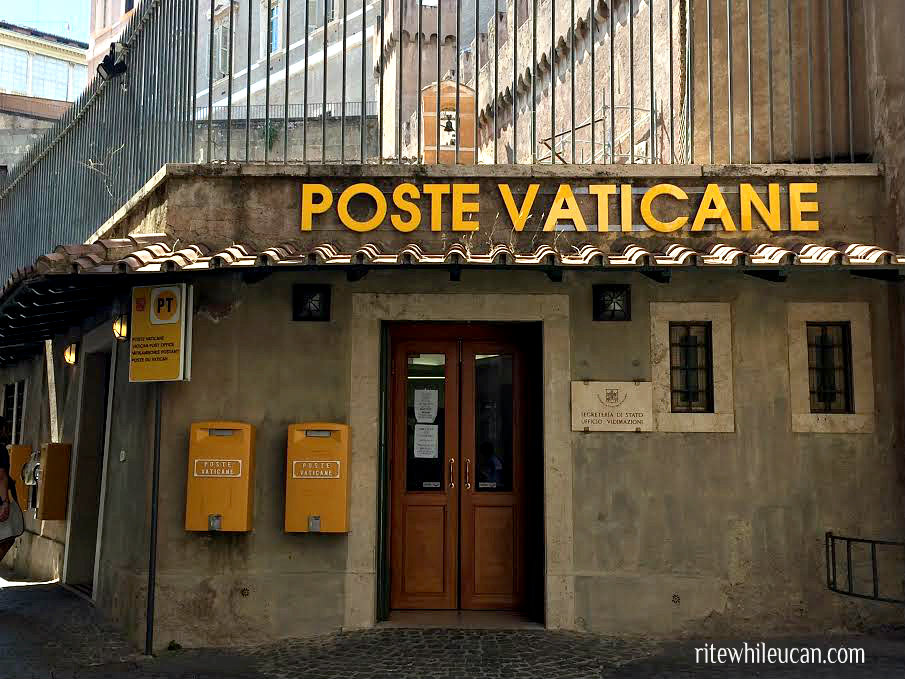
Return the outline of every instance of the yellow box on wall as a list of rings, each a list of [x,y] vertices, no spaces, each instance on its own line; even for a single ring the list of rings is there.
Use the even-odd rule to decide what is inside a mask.
[[[49,443],[42,446],[40,469],[40,479],[38,483],[38,497],[36,519],[41,520],[65,520],[67,511],[68,495],[70,475],[71,444],[65,443]]]
[[[9,444],[7,447],[10,459],[10,477],[15,482],[17,495],[18,503],[24,512],[27,508],[28,491],[21,477],[22,468],[28,461],[31,455],[31,447],[26,445],[15,445]]]
[[[234,422],[214,422],[195,423],[191,424],[188,463],[185,530],[190,531],[250,531],[252,527],[254,488],[254,451],[255,428],[249,424]]]
[[[303,423],[290,425],[288,432],[286,475],[285,532],[320,532],[343,533],[348,531],[348,494],[349,488],[348,455],[349,441],[347,425],[332,423]]]

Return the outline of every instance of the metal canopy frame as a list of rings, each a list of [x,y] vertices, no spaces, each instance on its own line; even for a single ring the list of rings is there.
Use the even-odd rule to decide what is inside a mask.
[[[33,355],[42,349],[43,342],[83,325],[86,319],[107,314],[114,300],[135,285],[155,285],[194,281],[212,276],[239,275],[245,283],[254,284],[277,272],[342,272],[350,283],[362,280],[371,270],[418,271],[448,271],[451,281],[459,281],[464,271],[534,271],[545,274],[551,282],[560,282],[566,270],[590,273],[638,273],[660,284],[669,284],[673,270],[694,271],[703,269],[696,266],[656,266],[648,264],[618,267],[603,265],[566,266],[553,262],[537,264],[474,263],[451,261],[440,264],[375,264],[364,261],[345,264],[301,264],[256,266],[239,269],[226,267],[195,271],[176,271],[149,273],[45,274],[21,281],[0,304],[0,365],[12,363]],[[772,283],[785,282],[792,271],[846,272],[852,275],[887,282],[905,281],[905,266],[890,264],[847,266],[836,264],[813,267],[771,267],[760,265],[737,264],[724,266],[706,266],[707,271],[731,271],[753,276]]]

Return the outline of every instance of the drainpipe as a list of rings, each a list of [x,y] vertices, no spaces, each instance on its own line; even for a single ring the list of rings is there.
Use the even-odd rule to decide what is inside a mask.
[[[159,382],[154,384],[154,436],[153,467],[151,501],[151,526],[150,530],[146,625],[145,655],[151,655],[153,647],[153,636],[156,580],[157,544],[158,524],[158,508],[160,464],[161,414],[161,394],[162,386]]]

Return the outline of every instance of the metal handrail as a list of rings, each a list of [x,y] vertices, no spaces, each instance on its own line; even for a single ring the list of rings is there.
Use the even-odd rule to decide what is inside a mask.
[[[879,547],[894,547],[901,548],[905,560],[905,542],[886,540],[880,540],[834,535],[830,530],[825,533],[826,570],[827,588],[831,591],[843,595],[895,604],[905,604],[905,593],[901,599],[880,595],[880,588],[877,553]],[[872,580],[872,588],[870,593],[858,592],[854,586],[852,544],[865,544],[870,546],[870,557]],[[844,543],[846,564],[845,571],[845,588],[839,586],[837,568],[837,542]],[[905,570],[900,574],[902,578],[901,586],[905,586]]]

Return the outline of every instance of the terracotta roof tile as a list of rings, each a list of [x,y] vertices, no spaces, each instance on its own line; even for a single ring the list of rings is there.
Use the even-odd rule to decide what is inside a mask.
[[[247,244],[236,244],[213,253],[203,244],[181,244],[164,234],[142,234],[123,238],[102,240],[91,244],[64,245],[38,258],[33,267],[25,267],[14,272],[0,290],[0,300],[23,280],[36,275],[81,274],[131,274],[204,271],[227,268],[315,266],[381,266],[436,265],[589,268],[629,269],[642,267],[691,268],[743,267],[752,269],[786,267],[823,268],[832,266],[853,269],[860,267],[880,267],[905,271],[905,256],[875,245],[856,243],[819,243],[800,238],[758,242],[738,240],[731,242],[688,240],[665,242],[652,239],[616,239],[605,245],[588,243],[556,247],[556,243],[542,243],[528,248],[516,249],[508,242],[479,247],[466,240],[446,243],[432,250],[420,243],[409,243],[397,250],[387,248],[376,242],[369,242],[345,251],[330,241],[304,247],[294,243],[282,243],[258,250]]]

